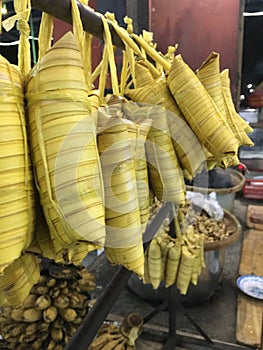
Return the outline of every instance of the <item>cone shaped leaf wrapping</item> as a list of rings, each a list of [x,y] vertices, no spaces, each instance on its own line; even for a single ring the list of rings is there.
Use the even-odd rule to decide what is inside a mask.
[[[98,131],[98,144],[103,174],[105,193],[105,210],[106,236],[105,249],[107,257],[112,264],[120,264],[133,271],[142,278],[144,271],[144,258],[142,240],[142,232],[137,188],[134,155],[134,149],[129,134],[127,121],[123,119],[116,106],[110,110],[111,114],[109,114],[106,108],[99,108]]]
[[[22,81],[20,70],[16,66],[12,65],[4,58],[0,55],[0,88],[1,100],[0,123],[0,228],[0,275],[6,266],[19,257],[22,251],[30,245],[33,235],[35,220],[34,200],[35,190],[33,182],[33,174],[28,142],[24,104],[24,97]]]
[[[103,183],[97,146],[95,118],[91,114],[87,88],[81,56],[73,36],[70,31],[62,37],[46,54],[31,72],[27,85],[27,98],[29,110],[29,118],[31,142],[36,173],[36,178],[45,217],[50,230],[51,237],[54,243],[56,254],[61,256],[71,244],[81,241],[91,242],[99,245],[104,244],[105,236],[105,227],[103,197]]]
[[[175,57],[168,75],[168,85],[179,107],[188,123],[200,141],[216,158],[220,158],[229,153],[233,155],[237,153],[238,147],[238,142],[231,130],[224,120],[212,99],[209,95],[205,88],[196,75],[191,69],[183,60],[180,54]]]

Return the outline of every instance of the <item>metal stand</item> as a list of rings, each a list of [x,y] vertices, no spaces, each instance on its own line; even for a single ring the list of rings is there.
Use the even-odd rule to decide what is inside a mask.
[[[178,295],[176,292],[176,286],[172,285],[169,289],[168,297],[166,301],[165,301],[150,313],[144,317],[144,323],[148,322],[155,316],[160,312],[168,308],[169,321],[168,319],[169,327],[168,336],[164,346],[162,350],[168,350],[175,349],[178,342],[178,337],[176,333],[176,310],[181,310],[188,320],[195,328],[204,339],[207,346],[214,346],[214,342],[210,338],[203,330],[193,319],[178,299]]]
[[[168,337],[165,344],[163,348],[163,350],[168,350],[175,349],[177,344],[176,327],[176,311],[173,302],[175,298],[175,285],[173,285],[169,288],[168,300],[168,304],[169,324],[169,328]]]
[[[120,266],[103,293],[84,319],[82,323],[67,345],[64,350],[86,350],[92,342],[103,322],[125,286],[132,273],[132,272],[121,266]],[[149,240],[145,245],[146,246],[154,236],[165,219],[170,213],[173,206],[171,203],[165,203],[160,209],[148,227],[145,233]]]
[[[112,308],[126,284],[132,273],[132,272],[121,266],[120,266],[100,297],[84,319],[82,323],[67,345],[64,350],[86,350],[92,342],[96,335],[100,327]],[[177,343],[176,326],[176,309],[180,309],[197,330],[205,339],[208,344],[213,345],[213,342],[191,317],[178,300],[176,296],[176,288],[174,284],[169,289],[168,299],[150,313],[144,317],[144,323],[146,323],[156,315],[168,307],[169,319],[169,330],[167,339],[163,349],[168,350],[174,349]],[[145,249],[156,233],[162,224],[165,218],[170,217],[174,215],[174,207],[172,203],[165,203],[160,209],[148,227],[145,233],[149,240],[145,245]],[[176,234],[173,220],[171,220],[170,226],[170,230],[172,237]]]
[[[132,272],[128,270],[123,267],[120,267],[113,277],[109,284],[107,286],[104,292],[89,312],[82,322],[80,326],[67,345],[64,350],[87,350],[89,345],[91,344],[99,329],[114,304],[119,296],[122,290],[125,286],[132,273]]]

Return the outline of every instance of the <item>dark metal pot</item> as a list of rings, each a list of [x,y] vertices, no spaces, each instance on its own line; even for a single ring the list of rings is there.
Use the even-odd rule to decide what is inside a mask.
[[[186,295],[181,295],[178,290],[178,297],[181,301],[185,302],[196,303],[204,301],[210,298],[215,292],[218,288],[220,284],[222,279],[224,262],[225,252],[224,248],[215,250],[206,251],[204,255],[205,258],[206,268],[203,269],[199,277],[198,284],[195,286],[191,284]],[[155,303],[159,303],[163,301],[167,298],[167,290],[162,283],[157,290],[153,289],[151,284],[144,284],[134,273],[129,280],[128,285],[129,289],[137,295],[144,299],[151,301]]]
[[[226,220],[226,224],[234,228],[234,233],[226,240],[217,242],[205,243],[205,250],[204,255],[206,266],[202,271],[199,277],[197,285],[195,286],[191,284],[189,287],[186,295],[181,295],[178,290],[178,297],[182,302],[197,303],[207,300],[214,294],[220,285],[223,275],[223,270],[225,254],[225,248],[236,241],[241,232],[241,225],[234,215],[224,209],[224,216]],[[128,286],[132,292],[146,300],[158,303],[164,301],[167,297],[167,293],[168,289],[164,287],[163,283],[155,290],[153,289],[151,284],[144,284],[134,273],[128,281]]]

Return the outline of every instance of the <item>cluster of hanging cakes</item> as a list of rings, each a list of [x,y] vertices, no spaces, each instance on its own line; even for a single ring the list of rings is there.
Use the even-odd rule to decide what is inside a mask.
[[[90,251],[103,248],[110,263],[122,265],[148,282],[145,270],[144,235],[150,216],[152,197],[161,202],[172,202],[177,208],[185,205],[185,179],[192,180],[202,169],[211,169],[216,166],[227,167],[238,163],[238,148],[243,145],[253,145],[247,134],[252,131],[236,112],[231,96],[228,70],[219,71],[219,54],[213,52],[195,73],[179,55],[175,55],[176,46],[168,48],[166,55],[157,52],[151,33],[145,31],[139,36],[133,33],[131,19],[125,18],[127,29],[120,27],[112,14],[100,15],[104,29],[104,43],[102,59],[98,66],[92,69],[92,36],[83,31],[77,4],[72,0],[73,33],[69,32],[51,46],[53,18],[43,12],[39,38],[39,58],[33,68],[28,69],[26,47],[19,57],[19,66],[14,66],[0,56],[0,82],[2,94],[0,118],[1,127],[0,158],[1,195],[0,204],[1,239],[0,270],[1,304],[21,305],[33,285],[40,279],[39,256],[51,259],[58,263],[79,265]],[[176,264],[177,255],[196,266],[189,278],[196,283],[202,262],[203,237],[195,237],[189,227],[179,251],[176,242],[166,236],[172,261]],[[109,22],[124,42],[121,72],[117,72],[109,27]],[[152,258],[156,243],[156,237],[145,254]],[[112,93],[105,95],[106,80],[110,76]],[[175,283],[168,272],[166,286]],[[178,282],[182,293],[186,292],[184,285]],[[182,281],[186,266],[180,269]],[[31,9],[18,9],[23,13]],[[150,278],[151,283],[156,286],[156,282]]]

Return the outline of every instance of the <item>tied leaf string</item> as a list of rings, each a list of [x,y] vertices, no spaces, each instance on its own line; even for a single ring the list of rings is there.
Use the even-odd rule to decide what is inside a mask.
[[[84,33],[83,50],[83,60],[86,82],[88,86],[89,91],[91,91],[92,90],[94,86],[93,86],[91,78],[92,74],[92,42],[93,36],[89,33],[85,31]],[[89,0],[79,0],[80,3],[89,8],[90,11],[95,11],[90,7],[88,6],[89,2]]]
[[[14,0],[14,9],[16,13],[15,15],[10,17],[3,21],[2,25],[6,31],[10,31],[14,26],[17,22],[17,28],[20,34],[20,40],[18,50],[18,65],[20,69],[24,76],[25,76],[30,72],[31,68],[31,55],[29,39],[30,31],[29,19],[31,11],[31,5],[30,0]]]
[[[114,49],[112,43],[111,33],[110,32],[109,25],[106,18],[102,16],[101,15],[101,19],[103,24],[104,32],[104,36],[103,34],[105,46],[104,50],[106,50],[110,69],[110,73],[112,86],[113,93],[115,96],[119,96],[119,91],[118,80],[116,64],[115,65]]]
[[[53,20],[53,16],[50,15],[44,12],[42,14],[39,31],[39,38],[38,42],[39,42],[38,62],[40,62],[43,57],[50,48],[51,46],[53,31],[54,24]]]

